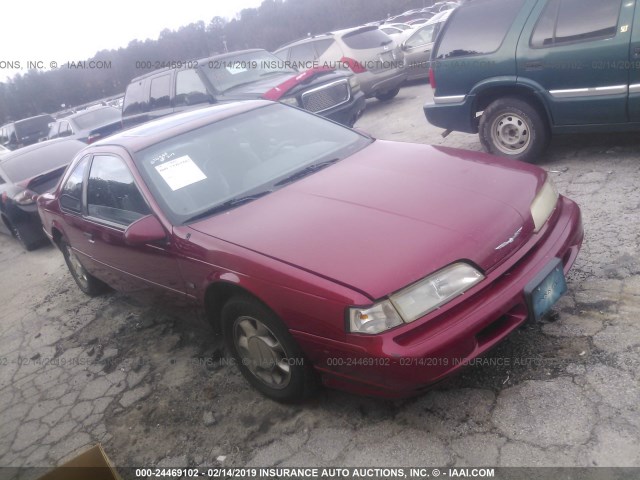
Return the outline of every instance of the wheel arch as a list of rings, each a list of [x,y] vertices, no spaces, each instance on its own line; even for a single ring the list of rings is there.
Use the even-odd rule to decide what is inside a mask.
[[[216,333],[222,333],[222,324],[221,313],[224,306],[230,299],[236,296],[244,296],[252,298],[270,310],[273,311],[265,302],[243,285],[225,280],[219,280],[208,285],[205,290],[204,303],[205,313],[212,325]]]
[[[475,114],[484,111],[490,104],[499,99],[509,97],[517,98],[526,102],[536,109],[541,116],[546,122],[547,129],[550,131],[553,124],[551,113],[539,92],[533,85],[513,84],[489,84],[484,86],[475,92],[475,99],[472,111]]]

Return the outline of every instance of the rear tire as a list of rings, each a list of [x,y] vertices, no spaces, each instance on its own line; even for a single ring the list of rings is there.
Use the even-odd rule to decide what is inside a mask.
[[[26,251],[32,251],[40,245],[40,241],[30,241],[32,242],[27,241],[25,237],[18,227],[9,221],[7,219],[5,223],[6,223],[13,236],[21,245]]]
[[[233,358],[246,380],[255,388],[267,397],[283,402],[295,402],[307,398],[316,391],[318,382],[315,372],[286,327],[274,313],[261,303],[246,294],[230,298],[221,311],[223,333],[226,345]]]
[[[108,288],[105,283],[91,275],[84,267],[77,256],[73,251],[68,243],[64,240],[60,240],[59,247],[62,252],[70,273],[80,290],[89,296],[96,296],[106,291]]]
[[[396,88],[383,92],[376,94],[375,97],[380,101],[388,101],[392,99],[397,96],[401,88],[397,87]]]
[[[550,131],[546,120],[530,103],[515,97],[505,97],[492,102],[484,111],[479,121],[479,135],[481,143],[487,152],[505,157],[532,163],[536,163],[550,142]]]

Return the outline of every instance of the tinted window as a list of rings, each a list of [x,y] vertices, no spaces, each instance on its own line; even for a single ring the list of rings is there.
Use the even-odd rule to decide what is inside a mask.
[[[497,50],[502,43],[517,14],[524,4],[524,0],[475,0],[455,10],[452,14],[444,30],[437,48],[436,58],[441,59],[453,57],[491,53]]]
[[[190,69],[177,72],[175,104],[177,105],[189,105],[206,102],[209,100],[209,96],[206,87],[196,71]]]
[[[125,164],[120,158],[105,155],[94,157],[91,167],[87,188],[87,205],[89,215],[125,226],[144,216],[148,215],[150,211],[134,182],[132,175]]]
[[[45,136],[49,130],[49,124],[55,120],[49,115],[40,115],[42,116],[33,117],[15,122],[15,129],[19,137],[32,136],[34,135]]]
[[[144,90],[144,81],[138,81],[129,85],[126,90],[123,108],[123,115],[129,115],[141,113],[143,110],[143,104],[147,102],[148,95]]]
[[[543,47],[553,44],[556,21],[560,0],[550,0],[543,11],[533,31],[530,44],[534,47]]]
[[[350,48],[355,49],[367,49],[378,48],[388,44],[393,41],[387,35],[376,28],[368,30],[358,30],[345,34],[342,38],[343,42]]]
[[[165,108],[170,106],[170,86],[171,74],[169,74],[151,79],[150,96],[149,104],[151,109]]]
[[[89,156],[87,156],[78,163],[68,178],[61,191],[60,199],[60,203],[62,207],[77,213],[81,213],[82,209],[82,199],[83,181],[86,168],[88,164]]]
[[[622,0],[551,0],[544,9],[532,35],[531,46],[540,47],[606,38],[615,37]]]

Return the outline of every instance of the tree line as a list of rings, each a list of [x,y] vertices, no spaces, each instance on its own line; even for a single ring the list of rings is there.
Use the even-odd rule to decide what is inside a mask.
[[[431,5],[434,0],[264,0],[258,8],[244,9],[231,21],[216,16],[207,23],[201,21],[184,26],[176,30],[164,29],[156,40],[133,40],[124,48],[98,51],[92,58],[84,60],[75,59],[53,71],[31,70],[0,83],[0,124],[43,113],[52,113],[61,109],[61,105],[75,106],[122,93],[132,78],[152,70],[158,64],[207,57],[217,53],[252,48],[263,48],[272,51],[283,44],[303,37],[383,19],[410,9]]]

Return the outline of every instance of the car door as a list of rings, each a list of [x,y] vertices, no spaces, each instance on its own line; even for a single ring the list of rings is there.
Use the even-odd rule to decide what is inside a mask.
[[[541,0],[532,13],[520,37],[517,53],[517,73],[519,82],[536,84],[542,87],[543,93],[547,98],[554,124],[559,126],[622,123],[628,121],[627,105],[629,74],[624,65],[628,62],[630,37],[634,3],[621,0]]]
[[[405,66],[409,79],[424,77],[428,76],[429,59],[436,34],[436,29],[439,23],[434,23],[422,26],[409,36],[402,46],[405,56]]]
[[[136,183],[125,161],[115,154],[95,154],[92,159],[86,185],[85,212],[81,229],[84,243],[82,249],[88,251],[94,270],[94,275],[121,291],[135,292],[155,290],[154,287],[160,287],[155,293],[168,293],[181,295],[184,293],[183,284],[175,258],[171,251],[171,244],[167,241],[130,247],[125,241],[124,234],[127,226],[152,212]]]
[[[636,4],[633,23],[632,25],[631,40],[629,55],[629,97],[628,104],[629,120],[632,122],[640,122],[640,9]]]

